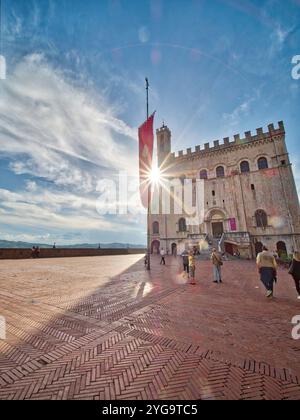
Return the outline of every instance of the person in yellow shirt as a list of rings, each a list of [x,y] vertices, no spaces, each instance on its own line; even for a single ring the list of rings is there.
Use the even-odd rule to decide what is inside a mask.
[[[274,291],[274,284],[277,280],[277,265],[276,260],[273,253],[269,252],[265,245],[262,252],[257,255],[257,259],[256,261],[262,283],[263,283],[267,291],[267,297],[272,299]]]

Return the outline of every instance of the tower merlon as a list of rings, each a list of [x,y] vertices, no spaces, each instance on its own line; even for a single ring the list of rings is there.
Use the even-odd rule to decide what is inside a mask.
[[[285,132],[284,122],[283,121],[279,121],[278,124],[280,130],[284,132]]]
[[[257,128],[256,131],[258,137],[263,137],[264,135],[263,128],[261,127],[259,128]]]
[[[283,123],[283,121],[279,121],[278,123],[278,127],[276,130],[273,123],[272,125],[272,123],[268,125],[268,129],[269,133],[274,133],[276,134],[285,133],[284,121]]]
[[[247,131],[246,130],[245,135],[246,140],[251,140],[252,138],[252,136],[251,131]]]

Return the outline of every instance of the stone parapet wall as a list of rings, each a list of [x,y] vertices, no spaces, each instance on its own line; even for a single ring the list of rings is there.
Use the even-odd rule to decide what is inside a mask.
[[[117,249],[100,249],[78,248],[59,248],[55,249],[49,248],[40,248],[40,258],[49,258],[72,257],[102,256],[111,255],[120,255],[139,254],[143,254],[147,251],[144,249],[127,248]],[[31,258],[31,249],[26,249],[0,248],[0,259],[26,259]]]

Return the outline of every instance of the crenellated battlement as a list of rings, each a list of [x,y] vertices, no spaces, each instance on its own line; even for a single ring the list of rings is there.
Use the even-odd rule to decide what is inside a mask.
[[[256,129],[256,134],[252,135],[251,131],[246,131],[242,137],[241,134],[234,134],[232,141],[229,137],[223,138],[222,142],[219,140],[214,140],[212,145],[207,142],[203,146],[197,145],[193,151],[191,147],[185,150],[186,151],[181,150],[176,153],[171,153],[171,158],[178,158],[190,156],[198,154],[203,154],[216,151],[225,149],[229,147],[246,144],[252,142],[261,140],[268,139],[272,136],[275,136],[285,134],[285,130],[283,121],[278,121],[278,128],[275,128],[273,123],[268,125],[268,130],[266,131],[261,127]]]

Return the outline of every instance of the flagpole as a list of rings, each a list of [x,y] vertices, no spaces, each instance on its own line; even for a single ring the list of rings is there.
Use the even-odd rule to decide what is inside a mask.
[[[151,182],[148,186],[148,200],[147,219],[147,270],[149,270],[150,272],[151,266],[150,259],[151,255],[150,244],[150,212],[151,192]],[[145,79],[146,83],[146,103],[147,121],[149,117],[149,95],[148,97],[149,91],[149,84],[147,76]],[[150,170],[152,169],[151,167]]]

